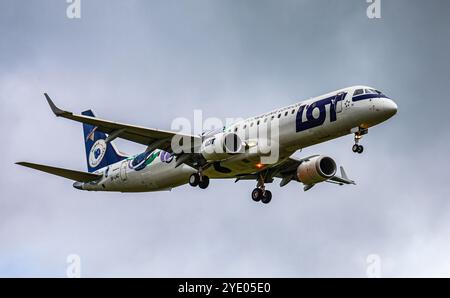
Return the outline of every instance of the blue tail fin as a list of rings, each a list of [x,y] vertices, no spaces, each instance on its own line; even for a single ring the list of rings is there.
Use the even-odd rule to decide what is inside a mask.
[[[87,124],[83,124],[84,138],[86,151],[87,165],[89,172],[93,172],[99,169],[115,163],[120,161],[126,158],[126,156],[119,154],[114,146],[110,142],[106,143],[105,140],[107,136],[104,132],[97,131],[97,127]],[[83,115],[92,117],[96,117],[90,109],[81,113]]]

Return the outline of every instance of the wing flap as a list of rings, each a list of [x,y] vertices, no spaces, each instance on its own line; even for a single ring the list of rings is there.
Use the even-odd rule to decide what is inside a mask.
[[[15,164],[19,165],[37,170],[58,176],[72,180],[80,182],[89,182],[94,181],[100,179],[102,175],[66,169],[33,163],[25,162],[18,162]]]

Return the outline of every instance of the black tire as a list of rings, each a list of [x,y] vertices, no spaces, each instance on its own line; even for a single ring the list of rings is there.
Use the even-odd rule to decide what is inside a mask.
[[[209,185],[210,180],[208,176],[202,176],[202,178],[198,185],[202,189],[206,189]]]
[[[354,144],[352,147],[352,151],[355,153],[357,153],[359,149],[359,145],[358,144]]]
[[[365,148],[361,145],[359,145],[358,148],[357,152],[360,154],[363,153],[364,149]]]
[[[270,203],[270,202],[272,198],[272,193],[270,191],[266,190],[263,195],[261,200],[262,202],[262,203],[266,204]]]
[[[253,200],[253,201],[257,202],[261,200],[262,196],[262,190],[259,188],[255,188],[252,192],[251,196]]]
[[[190,186],[194,187],[198,186],[200,181],[200,177],[198,173],[193,173],[189,178],[189,182]]]

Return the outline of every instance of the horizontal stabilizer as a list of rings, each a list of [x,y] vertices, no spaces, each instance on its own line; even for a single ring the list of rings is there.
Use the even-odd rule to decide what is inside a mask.
[[[72,180],[80,182],[89,182],[94,181],[99,179],[103,176],[101,175],[90,173],[79,171],[71,170],[60,168],[43,165],[26,162],[17,162],[16,164],[26,167],[41,171],[58,176],[66,178]]]

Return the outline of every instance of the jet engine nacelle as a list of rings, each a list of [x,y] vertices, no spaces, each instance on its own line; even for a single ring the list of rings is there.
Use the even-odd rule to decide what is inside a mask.
[[[204,158],[208,161],[217,161],[226,159],[237,153],[241,153],[244,146],[240,138],[237,134],[233,133],[219,133],[208,139],[203,142],[200,152]]]
[[[322,182],[332,177],[336,174],[337,167],[335,161],[331,158],[327,156],[316,156],[307,161],[300,164],[297,169],[297,177],[299,181],[306,185],[311,186],[317,183]]]

